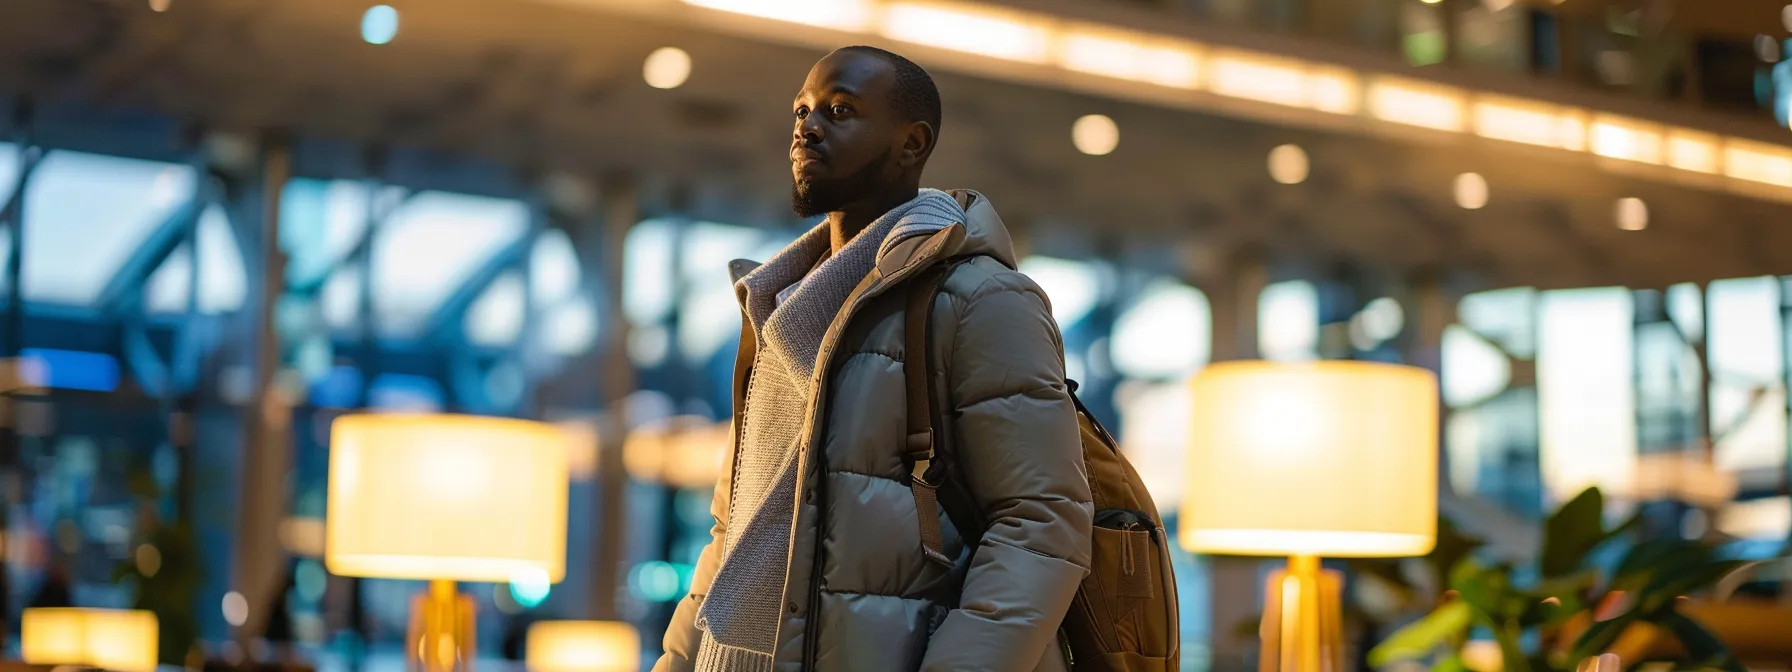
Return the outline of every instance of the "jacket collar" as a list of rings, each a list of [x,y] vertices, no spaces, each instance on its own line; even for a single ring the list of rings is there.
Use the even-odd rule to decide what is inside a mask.
[[[975,255],[989,256],[1011,268],[1017,266],[1012,240],[1007,230],[987,198],[972,190],[948,190],[966,212],[964,221],[928,234],[912,236],[894,243],[882,254],[870,275],[854,294],[882,291],[884,283],[898,281],[909,274],[908,269],[925,266],[945,258]],[[759,267],[760,263],[738,258],[729,264],[732,282],[738,284],[741,279]]]

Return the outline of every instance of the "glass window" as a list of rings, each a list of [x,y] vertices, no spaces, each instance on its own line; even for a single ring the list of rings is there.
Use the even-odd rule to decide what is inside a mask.
[[[689,224],[684,234],[682,257],[680,261],[685,293],[679,309],[678,347],[688,362],[695,364],[706,361],[740,331],[740,310],[733,289],[729,261],[750,255],[761,247],[766,237],[765,232],[757,229],[704,222]]]
[[[1464,297],[1458,304],[1458,317],[1464,325],[1477,334],[1499,345],[1508,353],[1516,357],[1527,359],[1535,354],[1535,290],[1521,287],[1473,293]]]
[[[1402,39],[1402,51],[1409,64],[1420,66],[1442,63],[1447,58],[1449,46],[1445,25],[1444,10],[1441,6],[1419,2],[1409,2],[1402,9],[1401,15]]]
[[[624,312],[633,325],[642,326],[660,323],[669,315],[674,301],[671,271],[673,264],[673,246],[677,233],[671,220],[654,219],[641,222],[630,230],[624,243]]]
[[[288,257],[286,271],[288,282],[295,284],[306,284],[323,278],[348,254],[364,233],[369,213],[367,198],[368,185],[361,182],[342,180],[327,181],[295,178],[284,189],[281,204],[282,225],[280,232],[282,246]],[[396,198],[402,193],[392,187],[391,197]]]
[[[1266,360],[1303,360],[1316,358],[1319,335],[1319,300],[1316,287],[1311,283],[1297,280],[1270,284],[1259,295],[1259,350]]]
[[[592,299],[588,294],[581,292],[552,310],[543,318],[542,335],[545,346],[551,353],[562,356],[576,356],[589,350],[595,342],[600,325],[598,312]]]
[[[16,145],[8,143],[0,143],[0,204],[4,204],[10,198],[18,176],[19,164],[19,156]]]
[[[1525,8],[1509,2],[1497,10],[1491,7],[1493,3],[1481,4],[1464,9],[1457,13],[1459,55],[1465,65],[1483,69],[1517,73],[1526,71],[1530,65],[1529,32],[1530,22]]]
[[[243,307],[246,296],[246,275],[240,247],[224,211],[219,205],[212,205],[205,210],[198,223],[200,289],[198,299],[200,313],[215,314],[233,311]],[[183,313],[187,310],[190,274],[192,267],[192,250],[183,242],[149,278],[145,299],[146,308],[153,313]]]
[[[1511,379],[1510,363],[1506,354],[1498,348],[1469,329],[1459,325],[1449,325],[1443,332],[1441,348],[1442,367],[1441,390],[1443,399],[1450,408],[1466,407],[1482,402],[1503,391]]]
[[[469,308],[465,318],[465,336],[474,344],[493,347],[506,346],[515,342],[521,332],[525,318],[523,281],[520,274],[513,271],[503,275],[491,283]]]
[[[196,175],[190,166],[66,151],[52,151],[43,159],[28,186],[26,210],[24,293],[28,300],[88,306],[127,259],[156,227],[193,197]]]
[[[1039,256],[1033,256],[1021,261],[1019,270],[1040,285],[1050,300],[1053,316],[1062,329],[1068,329],[1078,323],[1091,312],[1101,299],[1103,288],[1101,269],[1094,263]]]
[[[1713,281],[1708,290],[1710,322],[1707,359],[1711,377],[1711,434],[1718,442],[1715,447],[1716,465],[1726,469],[1777,467],[1785,462],[1786,424],[1783,377],[1783,344],[1778,281],[1773,276]]]
[[[581,271],[577,255],[566,232],[557,228],[549,228],[538,233],[531,252],[530,265],[530,282],[534,305],[541,307],[555,306],[569,299],[581,286]]]
[[[374,304],[381,333],[405,336],[413,336],[431,314],[480,267],[526,232],[529,216],[528,206],[519,201],[437,192],[421,192],[400,206],[382,225],[373,246]]]
[[[1537,366],[1541,443],[1541,467],[1550,502],[1564,502],[1591,484],[1610,492],[1624,492],[1630,488],[1636,453],[1636,418],[1634,410],[1632,336],[1634,319],[1631,292],[1622,288],[1594,288],[1544,292],[1541,299]]]
[[[1147,286],[1132,305],[1117,319],[1111,343],[1113,364],[1120,374],[1133,378],[1178,380],[1192,374],[1206,364],[1210,356],[1211,339],[1210,310],[1206,297],[1196,288],[1175,281],[1159,280]]]

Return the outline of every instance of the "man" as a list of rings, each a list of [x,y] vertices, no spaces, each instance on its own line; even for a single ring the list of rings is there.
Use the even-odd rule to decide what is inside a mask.
[[[941,128],[939,95],[926,71],[900,56],[866,46],[835,51],[814,66],[793,104],[793,206],[799,216],[827,215],[823,222],[763,265],[736,261],[733,270],[745,322],[736,370],[735,446],[715,491],[713,541],[701,556],[691,590],[665,636],[665,654],[655,669],[705,672],[983,670],[1067,669],[1057,630],[1089,565],[1092,514],[1073,403],[1065,386],[1061,340],[1042,290],[1016,270],[1011,241],[988,201],[974,192],[947,193],[917,186]],[[969,549],[943,516],[943,558],[924,555],[909,476],[904,366],[923,366],[931,356],[934,388],[957,455],[951,478],[960,479],[988,524],[980,544]],[[932,306],[932,353],[904,353],[906,279],[958,258]]]

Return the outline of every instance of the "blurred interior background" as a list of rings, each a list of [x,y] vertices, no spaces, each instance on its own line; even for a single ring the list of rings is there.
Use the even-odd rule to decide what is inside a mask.
[[[725,429],[738,319],[725,262],[767,257],[808,226],[788,214],[788,103],[811,63],[832,47],[865,42],[902,52],[933,71],[945,101],[943,136],[925,184],[979,189],[999,207],[1064,332],[1068,370],[1175,517],[1186,434],[1187,378],[1212,360],[1360,359],[1421,365],[1442,373],[1444,515],[1513,558],[1533,552],[1544,515],[1591,484],[1602,487],[1610,517],[1642,511],[1647,534],[1707,540],[1737,558],[1777,558],[1792,535],[1789,357],[1792,342],[1792,137],[1788,135],[1792,6],[1768,0],[393,0],[5,0],[0,10],[0,502],[5,546],[0,608],[12,644],[25,606],[139,607],[159,614],[164,663],[288,659],[330,670],[397,669],[415,582],[330,576],[321,562],[330,421],[350,410],[428,410],[549,420],[574,435],[565,580],[462,586],[480,601],[481,656],[517,660],[530,622],[594,617],[634,623],[649,661],[708,534],[710,488]],[[1250,669],[1264,562],[1179,555],[1185,669]],[[1760,572],[1750,591],[1778,599],[1775,570]]]

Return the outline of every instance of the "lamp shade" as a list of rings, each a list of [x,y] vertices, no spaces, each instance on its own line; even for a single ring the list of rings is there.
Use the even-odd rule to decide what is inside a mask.
[[[148,611],[71,608],[38,608],[24,610],[21,621],[21,640],[22,656],[27,663],[38,665],[72,665],[128,672],[154,672],[158,661],[158,620],[154,613]]]
[[[340,417],[332,424],[325,538],[325,562],[331,573],[361,577],[500,582],[523,576],[557,582],[564,576],[568,480],[568,434],[553,425],[509,418],[416,414],[363,414]]]
[[[591,621],[546,621],[533,624],[528,631],[526,642],[526,666],[532,672],[635,672],[640,669],[641,660],[639,636],[635,628],[626,623]]]
[[[1252,361],[1212,365],[1193,379],[1191,443],[1180,520],[1180,543],[1190,551],[1246,555],[1323,555],[1341,557],[1389,557],[1425,555],[1435,544],[1437,499],[1438,391],[1435,375],[1416,367],[1360,362],[1268,363]]]

